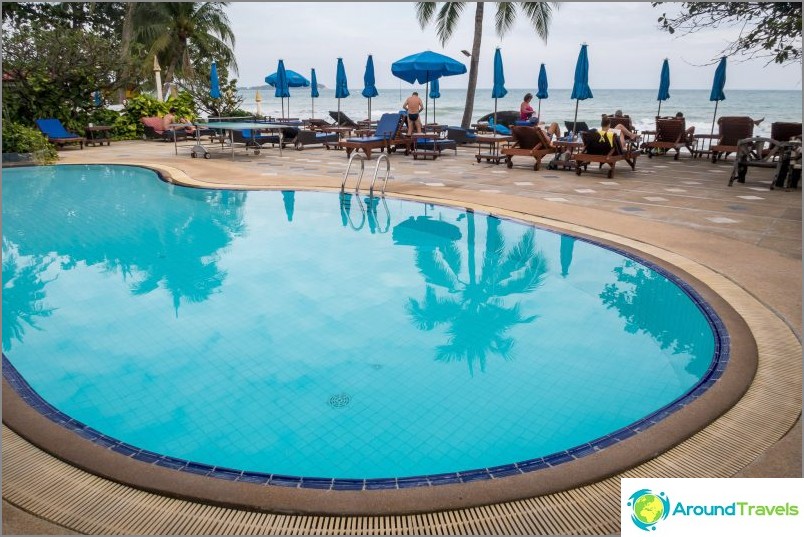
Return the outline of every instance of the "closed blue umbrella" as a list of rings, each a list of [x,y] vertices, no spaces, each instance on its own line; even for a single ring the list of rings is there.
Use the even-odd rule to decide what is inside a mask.
[[[548,83],[545,65],[543,62],[540,67],[538,78],[538,87],[536,96],[539,101],[538,106],[537,117],[540,117],[540,110],[541,100],[549,98],[548,89]]]
[[[392,74],[397,77],[409,83],[423,83],[427,84],[443,76],[450,76],[463,74],[467,71],[465,65],[447,56],[431,51],[424,51],[400,59],[392,64]],[[427,121],[427,100],[425,100],[425,124]]]
[[[315,68],[311,68],[311,96],[312,112],[311,117],[314,118],[314,99],[319,97],[319,93]]]
[[[275,87],[275,97],[281,98],[282,113],[282,117],[285,118],[284,103],[284,99],[285,97],[289,98],[290,96],[286,70],[282,58],[278,62],[278,66],[273,86]],[[268,77],[266,77],[266,81],[268,81]]]
[[[430,85],[429,98],[433,99],[434,107],[434,117],[433,122],[436,123],[436,116],[435,99],[440,98],[441,94],[440,93],[440,86],[439,79],[434,79]]]
[[[210,97],[216,99],[221,98],[219,81],[217,69],[216,62],[211,62],[210,81]]]
[[[720,58],[720,60],[714,76],[712,88],[709,100],[711,101],[715,101],[715,108],[710,135],[713,135],[715,122],[719,101],[726,99],[724,92],[723,92],[726,80],[726,56]]]
[[[498,47],[495,51],[493,66],[494,69],[493,74],[493,82],[492,97],[495,101],[494,114],[494,125],[497,126],[497,108],[498,98],[504,98],[508,91],[504,88],[505,80],[503,70],[503,66],[500,48]]]
[[[576,106],[573,124],[573,132],[577,132],[576,127],[579,101],[594,98],[588,83],[588,77],[589,63],[587,53],[587,44],[582,44],[578,59],[576,63],[576,67],[571,99],[576,99]]]
[[[96,90],[93,95],[94,103],[96,107],[100,107],[102,104],[102,100],[101,95],[99,90]]]
[[[375,84],[375,78],[373,58],[372,55],[368,55],[364,76],[364,88],[360,94],[368,99],[368,120],[371,121],[371,98],[375,97],[379,95]]]
[[[667,100],[670,96],[669,92],[670,80],[669,64],[668,59],[664,59],[661,71],[659,89],[657,99],[659,102],[659,107],[657,112],[657,116],[660,116],[661,105],[662,101]]]
[[[345,69],[342,58],[338,58],[336,73],[335,96],[338,100],[338,122],[340,125],[341,121],[340,108],[341,108],[340,99],[348,97],[350,93],[349,93]]]

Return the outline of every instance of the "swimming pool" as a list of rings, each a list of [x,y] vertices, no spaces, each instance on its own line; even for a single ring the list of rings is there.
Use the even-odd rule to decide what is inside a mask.
[[[474,470],[490,475],[560,463],[603,448],[637,432],[716,379],[726,360],[719,321],[687,286],[633,258],[586,241],[472,211],[393,200],[370,200],[328,193],[207,191],[164,184],[151,171],[125,167],[54,167],[3,172],[3,354],[36,393],[63,413],[104,434],[98,440],[194,463],[275,475],[364,480],[411,477],[445,475]]]

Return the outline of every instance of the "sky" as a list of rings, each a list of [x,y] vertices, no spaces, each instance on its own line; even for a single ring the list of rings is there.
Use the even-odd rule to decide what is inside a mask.
[[[488,3],[485,12],[478,81],[478,88],[491,88],[494,49],[499,46],[503,57],[506,86],[510,88],[535,88],[540,64],[545,63],[551,89],[571,88],[576,60],[582,43],[588,44],[590,86],[594,89],[649,89],[657,87],[663,58],[669,58],[672,89],[709,89],[718,55],[739,32],[734,28],[713,29],[685,36],[671,35],[659,28],[657,20],[662,13],[676,8],[671,3],[655,7],[641,2],[564,2],[554,14],[547,43],[538,38],[526,18],[519,17],[513,28],[501,39],[494,30],[494,3]],[[422,30],[416,20],[414,2],[377,2],[232,2],[226,9],[236,39],[235,52],[239,68],[238,85],[244,87],[263,85],[265,76],[275,72],[279,58],[283,59],[286,67],[310,78],[310,69],[315,67],[318,82],[329,88],[334,88],[337,57],[343,58],[350,87],[361,87],[368,53],[373,55],[377,88],[411,87],[391,74],[391,63],[413,53],[430,50],[444,54],[469,65],[461,50],[471,50],[475,3],[467,3],[453,37],[442,48],[432,23]],[[746,61],[730,57],[725,89],[763,89],[802,90],[802,63],[785,66],[767,63],[766,59]],[[468,76],[442,77],[441,88],[465,88]]]

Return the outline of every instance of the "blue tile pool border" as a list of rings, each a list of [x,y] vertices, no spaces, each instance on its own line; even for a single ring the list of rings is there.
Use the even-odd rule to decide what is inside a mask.
[[[611,251],[640,264],[673,282],[692,300],[706,318],[714,337],[715,346],[712,360],[706,372],[690,390],[670,403],[629,425],[592,441],[558,453],[505,465],[450,473],[391,478],[354,479],[283,475],[245,471],[198,463],[141,449],[106,435],[64,414],[42,398],[25,380],[3,353],[2,358],[3,378],[29,406],[50,420],[101,447],[138,461],[170,469],[228,481],[246,482],[257,485],[326,490],[377,490],[428,487],[497,479],[558,466],[601,451],[636,435],[696,401],[721,378],[728,364],[730,355],[730,338],[725,325],[712,306],[689,284],[668,270],[627,250],[588,238],[565,233],[524,220],[477,212],[504,220],[516,221],[541,230],[570,237]]]

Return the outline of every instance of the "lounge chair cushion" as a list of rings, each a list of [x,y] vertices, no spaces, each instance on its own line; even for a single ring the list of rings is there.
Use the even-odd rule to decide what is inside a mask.
[[[490,119],[488,124],[491,129],[498,134],[507,135],[511,135],[511,130],[507,127],[498,124],[494,124],[493,119]]]
[[[583,135],[584,146],[584,152],[593,155],[608,155],[614,149],[614,154],[621,154],[620,145],[618,142],[618,137],[615,136],[614,132],[610,130],[605,133],[596,129],[592,129]]]

